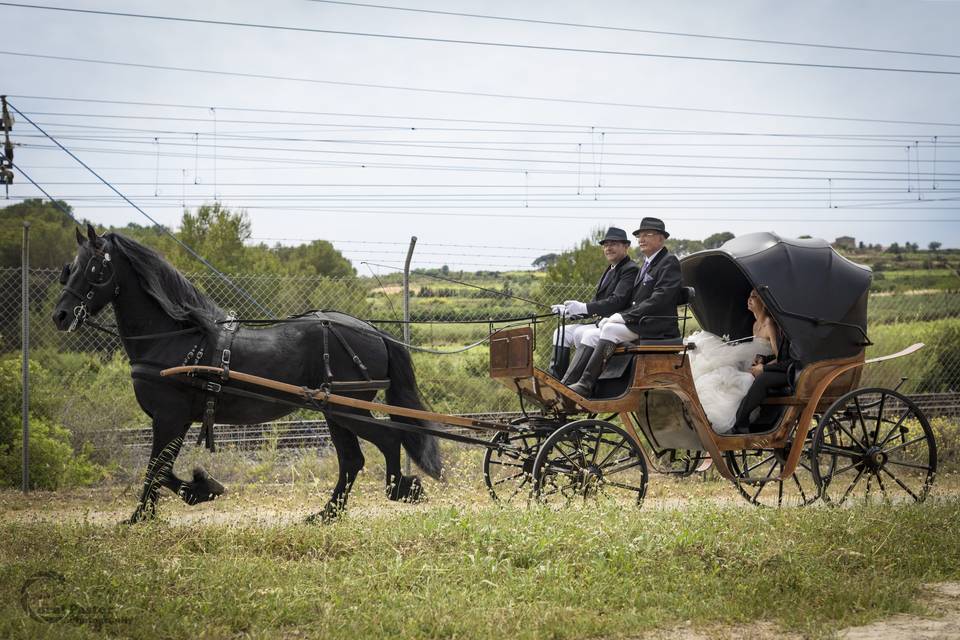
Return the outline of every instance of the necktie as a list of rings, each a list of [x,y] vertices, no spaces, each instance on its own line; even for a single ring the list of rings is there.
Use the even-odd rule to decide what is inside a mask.
[[[598,289],[603,289],[611,275],[614,269],[612,267],[607,269],[599,284]]]
[[[643,267],[642,267],[638,277],[638,282],[642,282],[649,269],[651,261],[645,260]]]

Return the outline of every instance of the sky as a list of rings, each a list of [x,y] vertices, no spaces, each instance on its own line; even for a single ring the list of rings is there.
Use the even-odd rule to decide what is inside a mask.
[[[648,2],[633,1],[547,2],[383,0],[360,3],[307,0],[168,2],[63,0],[23,6],[0,2],[0,94],[156,221],[175,228],[184,209],[216,201],[249,214],[254,241],[289,244],[328,239],[365,273],[363,262],[401,266],[411,235],[418,238],[412,266],[473,270],[525,268],[538,256],[572,247],[596,229],[613,225],[632,231],[644,216],[661,217],[674,237],[701,239],[719,231],[773,231],[785,236],[852,237],[868,243],[915,242],[960,246],[960,62],[960,1]],[[16,175],[9,202],[42,195],[24,176],[102,225],[149,224],[145,217],[16,113]],[[89,12],[121,12],[151,18]]]

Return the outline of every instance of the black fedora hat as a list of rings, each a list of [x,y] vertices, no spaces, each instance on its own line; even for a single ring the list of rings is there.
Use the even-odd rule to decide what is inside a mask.
[[[629,238],[624,230],[616,227],[609,227],[605,236],[600,240],[600,244],[610,241],[622,242],[623,243],[630,244]]]
[[[639,228],[633,232],[633,236],[638,236],[643,231],[655,231],[661,233],[665,238],[669,238],[670,234],[666,231],[664,222],[660,219],[652,217],[644,217],[641,222]]]

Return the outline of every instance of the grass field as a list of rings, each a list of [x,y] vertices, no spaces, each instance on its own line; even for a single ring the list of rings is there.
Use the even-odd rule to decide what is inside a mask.
[[[162,500],[160,520],[136,528],[115,524],[133,508],[135,486],[31,495],[0,492],[0,608],[0,637],[83,638],[110,636],[144,638],[300,638],[603,638],[642,637],[646,632],[683,630],[745,638],[759,621],[773,637],[786,630],[817,638],[897,613],[926,613],[923,584],[960,579],[960,478],[942,475],[929,500],[921,505],[878,505],[839,509],[820,507],[774,511],[749,507],[725,482],[653,476],[644,509],[633,510],[594,500],[557,511],[524,505],[498,506],[481,489],[478,451],[458,449],[449,452],[451,475],[447,485],[428,484],[429,501],[416,505],[394,504],[383,499],[379,461],[372,453],[346,518],[330,526],[302,524],[303,517],[321,506],[334,476],[329,456],[294,483],[239,485],[218,501],[191,508],[171,497]],[[39,622],[25,614],[20,600],[24,581],[43,572],[56,572],[27,589],[30,607],[66,618],[57,623]]]

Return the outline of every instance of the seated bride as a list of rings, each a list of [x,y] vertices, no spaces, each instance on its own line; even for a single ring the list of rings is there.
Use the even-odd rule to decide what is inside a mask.
[[[686,342],[695,344],[695,348],[688,353],[697,394],[711,424],[717,433],[729,433],[734,426],[741,402],[755,382],[754,367],[758,364],[766,361],[775,353],[774,349],[778,342],[779,330],[756,291],[752,290],[747,300],[747,307],[754,316],[753,335],[745,339],[729,341],[705,331],[699,331],[689,336]]]

